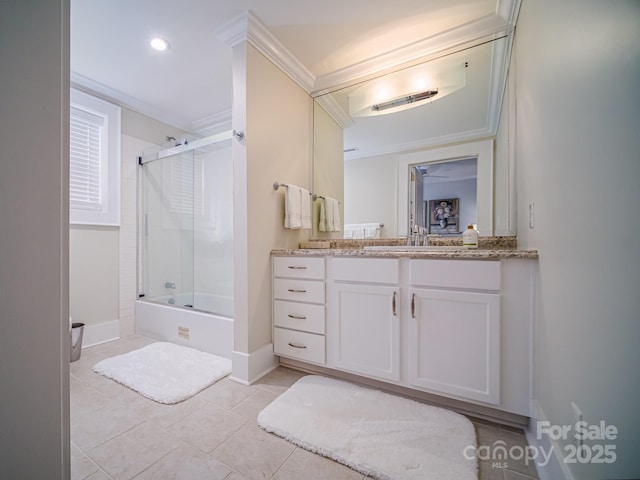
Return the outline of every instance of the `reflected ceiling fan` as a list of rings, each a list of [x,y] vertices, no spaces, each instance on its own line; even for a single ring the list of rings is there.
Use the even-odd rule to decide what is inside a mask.
[[[418,171],[422,174],[423,178],[449,178],[449,176],[441,175],[436,175],[432,173],[435,172],[440,168],[440,165],[435,165],[437,166],[433,166],[429,167],[425,166],[416,167]]]

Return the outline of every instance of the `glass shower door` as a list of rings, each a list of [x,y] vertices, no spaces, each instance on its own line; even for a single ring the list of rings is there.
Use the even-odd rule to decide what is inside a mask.
[[[198,200],[194,194],[194,155],[192,150],[145,163],[140,169],[139,199],[140,223],[139,230],[141,273],[140,295],[147,299],[179,306],[193,307],[194,301],[194,215]]]

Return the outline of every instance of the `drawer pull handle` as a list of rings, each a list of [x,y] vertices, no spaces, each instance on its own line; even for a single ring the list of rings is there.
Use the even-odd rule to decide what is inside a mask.
[[[397,315],[396,308],[396,293],[394,290],[392,300],[392,312],[393,316],[395,316]]]
[[[300,316],[288,314],[288,317],[294,319],[306,319],[306,317],[304,316]]]
[[[302,349],[306,349],[307,347],[305,345],[301,345],[290,342],[289,341],[288,345],[294,348]]]
[[[306,290],[300,289],[288,289],[289,292],[296,293],[306,293]]]
[[[415,318],[415,293],[413,293],[411,297],[411,317],[414,318]]]
[[[305,266],[288,266],[289,269],[307,269],[307,267]]]

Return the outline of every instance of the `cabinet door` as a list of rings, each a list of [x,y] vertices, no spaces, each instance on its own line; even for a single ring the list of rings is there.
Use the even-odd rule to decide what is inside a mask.
[[[493,404],[499,404],[500,348],[500,294],[420,289],[411,289],[410,294],[410,356],[409,361],[410,381],[414,386]]]
[[[400,377],[400,323],[398,313],[398,289],[390,286],[369,286],[335,283],[334,288],[334,313],[332,317],[333,361],[335,368],[385,379],[398,381]]]

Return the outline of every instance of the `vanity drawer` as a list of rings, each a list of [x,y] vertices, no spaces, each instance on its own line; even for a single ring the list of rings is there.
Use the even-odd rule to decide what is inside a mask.
[[[274,257],[273,262],[273,274],[277,277],[283,277],[307,279],[316,279],[323,280],[325,275],[325,258],[285,256],[283,257]]]
[[[373,283],[396,284],[399,282],[399,260],[396,258],[332,258],[331,268],[333,279],[337,281],[343,281]]]
[[[274,354],[280,355],[319,364],[325,364],[325,337],[322,335],[300,332],[276,327],[274,330]]]
[[[273,288],[274,299],[289,300],[324,304],[325,300],[325,283],[319,281],[282,278],[275,278]]]
[[[325,307],[322,305],[317,305],[280,300],[274,300],[274,325],[277,327],[282,327],[310,332],[321,334],[325,334]]]
[[[492,290],[500,290],[501,284],[501,272],[500,261],[466,260],[430,260],[412,259],[410,263],[410,283],[414,286]]]

